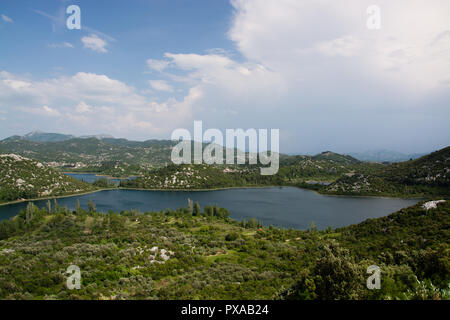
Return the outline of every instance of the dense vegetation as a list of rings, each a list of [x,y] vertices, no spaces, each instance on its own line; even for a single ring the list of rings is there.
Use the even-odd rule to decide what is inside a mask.
[[[172,165],[143,172],[136,180],[122,182],[120,187],[155,189],[202,189],[236,187],[269,186],[280,185],[300,185],[313,188],[312,182],[317,182],[334,180],[344,173],[354,171],[363,164],[352,157],[327,152],[314,156],[291,156],[281,155],[279,172],[272,176],[261,176],[259,165]]]
[[[343,176],[333,183],[322,190],[324,193],[359,195],[387,195],[425,196],[450,195],[450,147],[448,147],[417,159],[404,162],[396,163],[380,166],[362,167],[355,173],[348,174]]]
[[[238,166],[230,168],[205,165],[170,165],[165,167],[157,169],[147,172],[134,180],[121,181],[120,187],[131,188],[158,189],[208,189],[232,187],[243,187],[273,185],[281,185],[283,182],[278,175],[268,176],[261,176],[259,168],[244,167],[244,168]]]
[[[60,141],[31,141],[22,137],[14,136],[0,141],[0,153],[12,153],[27,157],[32,158],[51,166],[66,171],[77,171],[99,173],[120,177],[137,174],[143,169],[147,169],[168,164],[170,161],[170,155],[174,142],[167,140],[150,140],[142,142],[129,141],[125,139],[104,138],[100,139],[94,137],[88,138],[72,138],[68,140]]]
[[[41,197],[58,196],[91,191],[95,189],[92,185],[79,181],[61,173],[36,161],[12,154],[0,154],[0,203],[23,199],[32,199]]]
[[[160,189],[208,189],[234,187],[248,187],[282,185],[297,186],[316,190],[326,194],[368,196],[429,197],[448,197],[450,193],[450,147],[441,150],[415,160],[397,163],[387,164],[362,162],[348,155],[342,155],[327,151],[314,156],[297,155],[299,156],[280,155],[280,168],[275,176],[260,176],[259,165],[186,165],[176,166],[171,164],[170,157],[172,148],[176,142],[165,140],[151,140],[140,142],[110,138],[79,138],[41,133],[31,141],[29,137],[13,137],[0,141],[0,152],[11,152],[32,157],[47,165],[66,171],[90,172],[119,177],[138,175],[136,180],[122,182],[120,187],[129,188]],[[112,187],[102,182],[98,182],[96,187]]]
[[[450,202],[439,203],[436,209],[425,210],[420,204],[400,211],[383,218],[367,220],[361,224],[335,230],[318,231],[314,226],[305,231],[263,227],[255,220],[238,222],[229,219],[227,210],[215,207],[200,208],[199,204],[189,202],[187,208],[170,211],[140,213],[136,211],[104,214],[96,212],[93,202],[86,210],[78,207],[72,212],[49,201],[47,208],[39,209],[31,204],[12,219],[0,223],[0,298],[5,299],[275,299],[449,299],[450,250]],[[81,267],[82,289],[69,291],[66,287],[66,269],[73,264]],[[367,268],[370,264],[381,267],[381,290],[366,289]]]
[[[448,197],[450,193],[450,147],[444,149],[418,159],[400,163],[386,164],[365,163],[348,156],[327,152],[312,157],[308,156],[281,156],[278,174],[271,176],[261,176],[258,167],[248,165],[244,166],[172,165],[143,172],[136,180],[122,182],[120,187],[154,189],[204,189],[217,188],[285,185],[292,185],[316,190],[322,193],[345,195],[372,196],[426,197],[441,196]]]

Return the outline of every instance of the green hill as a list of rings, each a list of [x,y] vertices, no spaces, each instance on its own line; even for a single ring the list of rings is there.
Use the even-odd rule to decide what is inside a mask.
[[[354,172],[363,168],[374,168],[381,165],[377,164],[365,163],[359,161],[349,156],[335,153],[327,151],[315,156],[280,156],[280,166],[279,175],[286,184],[294,184],[303,183],[309,181],[324,181],[331,182],[346,174]]]
[[[330,151],[326,151],[312,157],[312,159],[317,160],[328,160],[332,162],[346,164],[353,164],[360,163],[360,161],[353,157],[349,155],[344,155],[338,154]]]
[[[435,195],[450,196],[450,147],[448,147],[417,159],[403,162],[377,166],[365,167],[364,166],[355,172],[343,176],[322,190],[324,193],[339,194],[362,195],[372,195],[425,196]]]
[[[65,171],[90,172],[113,176],[122,177],[133,175],[140,176],[136,181],[125,183],[123,187],[132,187],[156,189],[199,189],[246,186],[291,185],[314,189],[327,194],[372,196],[405,196],[409,197],[446,196],[450,194],[450,178],[449,171],[450,147],[441,150],[415,160],[388,164],[362,162],[348,155],[343,155],[328,151],[313,156],[301,155],[293,156],[280,154],[280,167],[278,173],[271,177],[263,177],[259,175],[259,165],[238,165],[190,166],[192,172],[188,175],[184,166],[177,167],[173,165],[170,159],[172,148],[177,142],[165,140],[132,141],[107,137],[72,138],[64,135],[64,141],[31,141],[23,137],[13,136],[0,142],[0,152],[17,154],[26,157],[35,159],[44,164]],[[36,139],[61,139],[55,134],[32,133]]]
[[[78,193],[94,190],[92,185],[82,182],[65,175],[34,160],[29,159],[13,154],[0,154],[0,203],[24,199],[31,199],[43,197],[56,196]]]
[[[9,221],[0,221],[0,299],[449,299],[450,267],[449,251],[450,203],[438,203],[436,209],[424,210],[422,203],[382,218],[368,220],[360,224],[335,230],[318,231],[314,228],[305,231],[263,227],[255,220],[238,222],[229,219],[227,210],[214,207],[199,209],[197,205],[172,211],[141,213],[137,211],[102,214],[80,208],[73,212],[58,206],[48,209],[39,209],[31,205]],[[81,270],[81,290],[66,289],[67,268],[75,263]],[[381,290],[366,289],[367,269],[371,265],[378,265],[381,271]]]
[[[174,144],[174,141],[164,140],[151,140],[142,142],[130,141],[123,139],[106,138],[100,139],[94,137],[88,138],[75,138],[63,141],[44,142],[38,141],[31,141],[15,136],[0,141],[0,152],[5,153],[12,153],[35,159],[50,166],[67,171],[73,171],[94,172],[118,176],[124,176],[132,174],[137,174],[142,169],[147,169],[168,164],[170,160],[171,149]]]
[[[134,180],[124,181],[121,182],[121,187],[133,188],[156,189],[208,189],[234,187],[246,187],[266,185],[278,185],[282,184],[282,180],[278,175],[270,176],[261,176],[259,168],[247,166],[228,166],[222,165],[218,166],[202,165],[170,165],[165,167],[160,168],[149,171]]]

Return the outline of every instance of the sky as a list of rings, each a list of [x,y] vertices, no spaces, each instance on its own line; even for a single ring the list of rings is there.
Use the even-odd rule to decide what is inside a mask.
[[[0,0],[0,139],[37,130],[78,135],[105,134],[134,140],[169,139],[174,129],[185,128],[192,131],[194,120],[202,120],[204,129],[280,129],[280,151],[288,153],[315,153],[327,150],[344,153],[378,149],[387,149],[407,153],[430,152],[450,145],[450,0],[340,0],[212,0],[76,0]],[[78,5],[81,13],[81,29],[69,29],[65,21],[71,16],[65,10],[71,5]],[[373,28],[373,21],[379,22],[379,28]],[[379,11],[369,9],[374,4]]]

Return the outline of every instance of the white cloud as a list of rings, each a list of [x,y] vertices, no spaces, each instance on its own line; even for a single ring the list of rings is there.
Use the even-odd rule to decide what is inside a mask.
[[[63,42],[61,43],[52,43],[48,45],[48,47],[53,48],[74,48],[74,47],[71,43],[67,42]]]
[[[275,0],[271,1],[249,0],[232,0],[235,11],[228,35],[240,53],[239,61],[225,51],[213,50],[206,54],[190,53],[166,53],[163,60],[151,60],[147,63],[150,69],[159,71],[174,82],[190,85],[200,89],[202,94],[198,99],[193,110],[196,118],[202,119],[211,127],[257,127],[282,128],[281,139],[291,139],[289,145],[308,145],[314,149],[317,141],[330,143],[328,148],[334,148],[377,141],[382,147],[390,137],[401,130],[404,140],[398,139],[400,148],[409,144],[414,133],[411,123],[422,123],[425,110],[430,111],[434,106],[428,102],[434,94],[435,99],[447,89],[450,70],[450,2],[446,0],[432,0],[425,2],[418,0],[379,0],[377,4],[381,7],[381,30],[369,30],[366,24],[368,7],[373,4],[371,0]],[[436,130],[442,121],[430,116],[428,128]],[[177,72],[170,74],[166,69],[168,65]],[[316,137],[310,138],[310,132],[316,132]],[[322,132],[317,132],[317,128],[327,128]],[[356,138],[355,130],[361,133]]]
[[[108,45],[107,41],[104,40],[99,37],[95,34],[91,34],[90,36],[83,36],[81,40],[85,48],[91,49],[91,50],[102,53],[107,53],[108,51],[106,48],[107,44]]]
[[[317,43],[317,51],[322,54],[328,56],[339,56],[348,57],[353,56],[357,54],[360,47],[359,41],[355,37],[351,36],[343,36],[329,41],[325,41]]]
[[[281,139],[288,137],[296,148],[310,144],[310,148],[324,141],[332,148],[351,145],[358,140],[361,146],[378,141],[381,147],[394,136],[399,146],[424,141],[422,146],[449,138],[448,126],[442,125],[448,116],[448,107],[442,107],[441,101],[448,102],[450,83],[450,2],[446,0],[378,0],[377,5],[381,7],[381,30],[370,30],[366,28],[367,7],[373,4],[372,0],[267,0],[231,0],[235,10],[228,35],[238,49],[239,59],[222,49],[212,49],[205,54],[193,53],[167,53],[160,59],[147,59],[147,69],[161,73],[161,80],[148,80],[154,90],[178,93],[182,85],[190,89],[183,98],[170,98],[162,102],[157,102],[123,82],[103,75],[81,72],[71,76],[38,81],[4,72],[0,72],[0,101],[11,108],[8,118],[21,106],[31,106],[42,111],[42,106],[50,106],[81,129],[97,128],[102,132],[110,132],[118,136],[128,133],[138,133],[146,138],[169,131],[194,119],[204,120],[209,127],[261,127],[281,129]],[[107,42],[91,34],[88,48],[106,53]],[[417,126],[434,138],[426,141],[424,134],[417,133]],[[439,108],[447,113],[439,113],[434,108]]]
[[[57,110],[46,105],[39,107],[32,107],[26,106],[28,107],[19,106],[15,108],[16,110],[14,111],[19,111],[24,113],[26,114],[30,114],[34,116],[42,116],[47,118],[48,117],[60,117],[61,113]]]
[[[382,29],[375,31],[366,28],[367,7],[372,4],[369,0],[344,0],[337,2],[310,0],[295,1],[291,0],[261,1],[255,0],[232,0],[235,11],[229,35],[244,58],[244,62],[236,62],[225,51],[214,49],[207,54],[185,53],[166,53],[163,60],[147,59],[147,64],[150,69],[162,72],[172,81],[200,87],[204,94],[200,105],[213,105],[224,112],[229,109],[252,110],[257,106],[260,110],[269,105],[287,109],[300,109],[302,105],[298,101],[316,100],[313,104],[326,104],[328,98],[335,102],[344,97],[346,102],[350,99],[358,103],[358,108],[376,107],[376,99],[371,99],[370,103],[360,102],[359,92],[355,92],[356,86],[367,86],[379,85],[381,90],[391,90],[401,99],[410,95],[424,94],[447,83],[450,70],[450,19],[446,19],[446,8],[450,9],[450,3],[442,0],[432,0],[426,4],[417,0],[402,0],[396,1],[380,0],[378,4],[382,10]],[[167,73],[165,69],[169,66],[184,71],[184,75]],[[424,30],[417,30],[415,21],[426,19],[421,26]],[[421,18],[420,11],[425,9],[426,15]],[[401,22],[407,16],[406,24]]]
[[[136,88],[104,75],[80,72],[70,77],[66,76],[44,80],[34,80],[2,71],[0,75],[0,100],[11,123],[21,123],[24,117],[34,122],[42,120],[42,126],[49,124],[54,126],[53,130],[64,130],[69,120],[72,128],[80,132],[90,132],[94,129],[103,132],[107,132],[117,136],[131,136],[137,138],[146,138],[158,136],[166,138],[173,129],[191,120],[193,106],[202,94],[200,88],[192,87],[182,100],[171,98],[163,102],[156,102],[138,92]],[[56,119],[50,123],[45,120],[49,117]]]
[[[161,60],[149,59],[145,62],[147,62],[147,66],[151,69],[156,71],[161,72],[166,68],[168,67],[170,62],[165,60]]]
[[[86,113],[92,112],[92,107],[88,105],[83,101],[82,101],[77,105],[76,110],[79,114]]]
[[[238,63],[225,56],[214,54],[198,55],[200,54],[178,54],[166,53],[165,57],[171,59],[171,63],[175,66],[187,72],[186,78],[190,80],[191,83],[195,83],[209,89],[219,90],[227,97],[254,94],[264,96],[265,89],[276,90],[283,88],[284,84],[281,78],[276,74],[268,70],[263,65],[252,63]]]
[[[247,0],[232,0],[235,10],[235,15],[229,35],[244,56],[251,61],[256,61],[292,80],[296,80],[299,71],[303,74],[302,78],[321,76],[324,80],[334,78],[331,73],[336,72],[338,61],[333,65],[323,62],[317,52],[328,57],[343,58],[352,57],[352,62],[346,65],[348,76],[369,78],[375,81],[385,82],[409,92],[424,93],[437,87],[450,72],[450,42],[446,40],[450,30],[450,2],[445,0],[432,0],[425,2],[418,0],[380,0],[376,3],[381,9],[381,30],[368,30],[366,26],[367,14],[365,9],[374,3],[368,0],[319,1],[313,0],[294,1],[290,0],[269,1]]]
[[[3,14],[1,14],[1,17],[3,21],[8,23],[12,23],[14,22],[13,19],[12,19],[9,17]]]
[[[46,114],[50,116],[54,116],[56,117],[62,115],[57,110],[47,106],[43,106],[43,110]]]
[[[173,92],[173,88],[164,80],[150,80],[149,83],[152,88],[159,91],[169,92]]]

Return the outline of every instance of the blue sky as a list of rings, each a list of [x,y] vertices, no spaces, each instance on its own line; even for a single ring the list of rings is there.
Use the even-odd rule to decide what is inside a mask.
[[[47,1],[1,0],[0,10],[0,138],[36,130],[80,135],[106,133],[131,139],[169,138],[173,130],[180,127],[191,129],[194,120],[203,120],[205,128],[279,128],[281,152],[311,153],[329,150],[348,152],[375,149],[390,149],[405,152],[427,152],[447,146],[450,138],[450,3],[445,0],[421,0],[377,1],[381,11],[381,30],[369,30],[366,25],[367,9],[373,1],[359,0],[327,1],[299,0],[260,1],[256,0],[171,0]],[[65,9],[73,3],[81,8],[81,30],[67,30]]]
[[[205,52],[213,48],[233,49],[233,43],[225,36],[231,22],[232,8],[228,1],[211,1],[207,0],[189,1],[132,0],[129,5],[120,0],[68,1],[49,0],[45,1],[20,1],[4,0],[2,4],[2,13],[14,17],[14,23],[3,23],[0,30],[4,45],[0,53],[0,69],[5,70],[13,70],[18,73],[30,73],[40,78],[53,77],[58,70],[70,75],[80,71],[104,74],[141,88],[147,86],[148,75],[143,72],[147,58],[159,59],[167,52]],[[94,33],[84,30],[86,26],[105,34],[115,40],[108,41],[107,54],[101,54],[83,47],[81,38]],[[82,17],[82,30],[68,30],[66,24],[67,15],[64,10],[72,3],[80,6]],[[55,23],[48,18],[37,13],[37,10],[61,19],[61,23]],[[73,48],[55,48],[51,45],[60,45],[64,43],[72,44]]]

